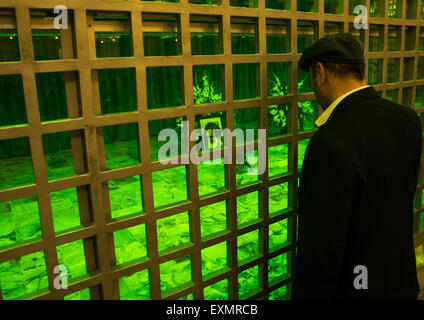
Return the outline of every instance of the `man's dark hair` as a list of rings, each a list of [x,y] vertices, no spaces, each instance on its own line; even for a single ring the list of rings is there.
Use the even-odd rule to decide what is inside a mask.
[[[317,62],[321,62],[326,70],[335,75],[342,78],[347,75],[351,75],[360,81],[364,80],[365,76],[365,64],[344,64],[338,63],[328,62],[317,60],[313,60],[310,65],[312,66],[312,74],[315,78],[317,67]]]

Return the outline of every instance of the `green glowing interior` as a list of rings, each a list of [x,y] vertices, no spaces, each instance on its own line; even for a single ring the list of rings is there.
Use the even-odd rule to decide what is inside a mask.
[[[0,250],[7,249],[40,240],[42,236],[37,197],[1,202]],[[38,252],[0,264],[0,283],[3,299],[15,299],[41,292],[48,288],[44,252]],[[101,115],[136,111],[135,69],[103,69],[96,71],[99,87]],[[140,164],[139,136],[137,122],[98,128],[104,144],[104,170],[123,168]],[[0,189],[4,190],[34,184],[29,138],[0,141]],[[107,199],[110,209],[108,219],[115,221],[144,214],[143,187],[140,175],[106,182]],[[183,105],[182,67],[159,67],[146,69],[148,84],[148,109],[165,108]],[[43,135],[42,140],[48,181],[64,179],[86,172],[75,166],[71,145],[71,137],[82,132],[61,132]],[[58,121],[69,118],[65,86],[65,72],[36,74],[41,122]],[[170,169],[152,172],[153,201],[156,210],[188,201],[187,171],[184,165]],[[148,243],[145,223],[113,232],[114,264],[123,267],[148,259]],[[50,197],[54,231],[58,235],[83,227],[80,219],[78,194],[82,186],[51,192]],[[224,101],[224,65],[209,65],[193,67],[194,104],[208,104]],[[158,252],[162,254],[190,244],[190,211],[157,219]],[[0,119],[2,127],[27,124],[21,76],[0,76],[2,101],[14,101],[13,112],[2,112],[7,116]],[[160,277],[162,294],[167,295],[191,283],[191,264],[190,255],[160,264]],[[222,159],[216,163],[201,162],[197,165],[199,197],[225,192],[227,171]],[[210,239],[227,231],[228,207],[224,201],[200,207],[201,239]],[[70,283],[87,275],[83,241],[79,240],[57,246],[58,261],[68,266]],[[95,33],[97,57],[123,57],[131,55],[131,44],[129,34],[119,33]],[[234,99],[256,98],[260,92],[252,78],[259,76],[258,64],[235,64],[233,68],[234,76]],[[206,279],[226,271],[228,266],[226,241],[201,250],[202,277]],[[119,279],[120,299],[150,299],[149,270],[146,269]],[[145,42],[153,44],[145,46],[145,55],[179,55],[181,50],[176,44],[177,34],[143,34]],[[289,94],[290,63],[268,63],[269,97]],[[239,229],[259,219],[259,191],[237,196],[237,222]],[[34,32],[36,59],[43,60],[59,59],[60,34]],[[238,236],[237,254],[240,265],[259,255],[259,229]],[[269,107],[269,120],[270,138],[288,134],[288,105],[274,105]],[[275,178],[288,172],[288,144],[268,147],[270,177]],[[158,151],[163,143],[157,139],[160,130],[166,128],[180,129],[182,118],[162,120],[149,121],[151,160],[158,161]],[[260,176],[247,174],[257,169],[257,150],[245,153],[245,164],[236,164],[236,184],[238,188],[258,181]],[[288,183],[272,186],[269,191],[270,215],[278,215],[288,208]],[[192,34],[193,54],[214,54],[218,52],[219,38],[216,34],[206,35]],[[258,107],[234,111],[234,125],[245,133],[247,129],[258,129]],[[258,266],[239,273],[239,292],[242,297],[258,288]],[[234,54],[253,53],[257,48],[254,35],[232,34],[232,49]],[[287,220],[269,226],[270,250],[287,245]],[[299,103],[299,112],[305,115],[298,121],[303,130],[312,130],[316,114],[313,102]],[[204,288],[205,299],[228,299],[228,285],[226,279]],[[287,272],[286,262],[277,257],[269,261],[270,279],[276,279]],[[274,52],[286,51],[283,37],[269,36],[268,49]],[[223,129],[226,122],[224,112],[196,116],[196,128],[201,127],[203,119],[219,118]],[[1,61],[19,60],[17,35],[13,32],[14,38],[9,45],[9,55]],[[90,299],[90,291],[86,289],[66,296],[67,301]],[[244,6],[241,1],[231,4]],[[160,85],[166,79],[168,86]],[[270,1],[269,6],[277,4]]]
[[[240,267],[261,256],[260,237],[268,237],[268,251],[277,255],[267,261],[269,285],[276,285],[287,277],[287,253],[276,252],[289,244],[287,233],[290,219],[281,217],[289,208],[289,183],[275,180],[289,172],[289,150],[298,149],[297,170],[301,170],[309,138],[300,141],[268,146],[268,174],[272,185],[268,190],[269,217],[277,218],[266,230],[260,229],[242,233],[237,239],[237,257],[233,257]],[[38,197],[33,196],[0,203],[0,252],[41,240],[42,236]],[[0,263],[0,291],[3,299],[23,299],[49,290],[44,250]],[[101,171],[126,168],[141,164],[141,155],[138,122],[100,127],[97,135],[103,146],[98,153],[101,157]],[[100,100],[100,115],[135,112],[138,108],[135,68],[95,70]],[[33,185],[35,181],[29,136],[0,141],[0,191]],[[115,222],[126,218],[144,215],[145,200],[141,175],[106,181],[104,201],[108,203],[107,222]],[[48,182],[88,173],[86,169],[76,165],[71,138],[79,136],[84,140],[84,133],[75,131],[45,134],[41,136]],[[184,68],[180,66],[146,68],[148,110],[184,106]],[[154,209],[158,211],[190,201],[190,182],[187,165],[151,172]],[[41,123],[71,119],[66,101],[65,72],[37,73],[35,77]],[[111,235],[114,252],[113,267],[122,268],[148,260],[149,239],[146,223],[114,231]],[[80,195],[89,186],[77,186],[49,193],[54,232],[57,236],[83,227],[80,215]],[[190,245],[193,240],[192,228],[193,212],[185,211],[156,219],[157,247],[160,256]],[[22,80],[21,75],[0,75],[0,128],[28,124]],[[226,101],[224,64],[193,65],[193,104],[197,106]],[[159,264],[161,296],[167,296],[192,284],[192,260],[190,254]],[[225,200],[199,207],[201,240],[206,241],[229,232],[230,204]],[[200,162],[197,166],[197,187],[200,199],[225,192],[228,188],[228,169],[220,158],[216,163]],[[259,87],[260,67],[258,63],[232,64],[234,100],[254,99],[262,95]],[[87,276],[84,241],[78,240],[56,246],[58,262],[67,266],[70,284]],[[132,56],[131,34],[125,32],[111,33],[95,33],[96,56],[100,58]],[[200,250],[202,279],[210,279],[229,270],[228,242],[223,241]],[[151,299],[150,269],[146,268],[118,280],[120,300]],[[182,54],[179,33],[143,33],[145,56],[173,56]],[[288,62],[270,62],[266,64],[267,73],[268,97],[284,96],[293,93],[291,85],[292,65]],[[243,192],[235,198],[238,230],[260,221],[261,191]],[[53,60],[61,58],[60,32],[33,30],[34,60]],[[296,105],[277,104],[268,106],[268,140],[290,135],[291,111]],[[161,129],[169,128],[181,133],[181,122],[186,119],[180,118],[148,121],[150,156],[152,162],[158,161],[158,151],[164,143],[157,138]],[[192,55],[214,55],[222,53],[222,40],[218,33],[204,33],[191,32]],[[244,163],[235,165],[237,191],[262,179],[257,173],[257,151],[244,153]],[[319,111],[317,101],[303,100],[297,104],[297,132],[302,133],[314,130]],[[0,30],[0,62],[21,60],[17,30]],[[234,110],[233,127],[242,131],[261,128],[260,107],[250,107]],[[231,33],[231,53],[239,55],[258,53],[257,33]],[[259,290],[259,264],[240,272],[237,276],[239,297],[247,297]],[[285,34],[267,33],[267,54],[290,52],[290,44]],[[229,299],[227,278],[203,288],[205,299]],[[309,31],[297,34],[298,52],[302,52],[315,40],[317,30],[313,24],[305,22],[303,27]],[[368,63],[369,84],[382,83],[383,59],[371,59]],[[195,128],[201,128],[205,120],[218,119],[223,129],[228,127],[226,111],[196,115]],[[400,58],[388,60],[388,82],[400,81]],[[313,93],[308,73],[298,69],[298,93]],[[325,0],[325,13],[340,14],[343,10],[343,0]],[[298,11],[317,12],[316,0],[297,0]],[[266,9],[290,10],[290,1],[266,0]],[[384,16],[384,0],[371,0],[371,16]],[[90,300],[89,288],[65,296],[65,300]],[[237,7],[258,7],[258,0],[230,0],[230,5]],[[286,286],[281,286],[269,293],[269,300],[286,299]],[[415,108],[422,108],[424,101],[424,86],[417,86]],[[220,0],[189,0],[190,4],[209,5],[222,5]],[[389,9],[389,17],[398,17],[400,2],[395,0]],[[370,51],[380,51],[378,36],[370,38]],[[386,90],[386,98],[398,101],[399,89]],[[418,78],[424,78],[424,56],[418,59]],[[349,12],[358,4],[365,4],[364,0],[350,1]],[[389,37],[394,51],[398,42]],[[179,140],[175,146],[181,156],[181,148]],[[424,213],[419,228],[424,228]],[[192,293],[183,299],[194,299]],[[424,4],[421,14],[424,18]]]

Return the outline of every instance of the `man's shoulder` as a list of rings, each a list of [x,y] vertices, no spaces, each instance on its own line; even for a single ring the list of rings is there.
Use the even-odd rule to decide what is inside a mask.
[[[364,101],[357,105],[363,106],[363,108],[365,112],[366,112],[368,108],[370,112],[371,111],[373,106],[385,108],[386,114],[395,116],[398,114],[403,114],[412,118],[416,120],[417,116],[416,111],[411,108],[393,101],[380,97],[376,98],[368,101]]]
[[[392,101],[384,98],[379,97],[381,98],[377,98],[376,101],[380,104],[387,107],[392,108],[397,111],[401,113],[403,113],[411,117],[416,118],[417,116],[416,112],[412,109],[406,106]]]
[[[394,102],[378,97],[371,100],[353,104],[321,127],[314,135],[311,140],[312,145],[319,147],[323,145],[333,150],[340,150],[350,155],[355,150],[362,150],[364,145],[371,145],[374,143],[385,143],[390,136],[396,136],[402,139],[410,139],[413,137],[421,137],[422,132],[421,121],[416,112],[412,109]]]
[[[374,123],[378,123],[383,122],[387,125],[391,125],[393,130],[398,130],[411,129],[411,127],[421,130],[421,121],[416,111],[404,105],[379,97],[372,102],[364,104],[361,108],[364,126],[373,126],[375,130]],[[359,113],[359,118],[362,118]]]
[[[342,106],[342,111],[337,113],[335,117],[330,118],[329,124],[322,127],[324,135],[326,131],[337,132],[348,132],[352,130],[356,130],[363,131],[367,129],[374,128],[376,124],[383,122],[387,124],[396,124],[397,127],[407,126],[413,124],[417,125],[420,121],[420,120],[417,114],[413,109],[380,97],[374,97],[371,99],[353,101],[346,105]]]

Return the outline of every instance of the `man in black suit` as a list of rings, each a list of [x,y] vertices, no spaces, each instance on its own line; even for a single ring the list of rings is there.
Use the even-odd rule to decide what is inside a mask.
[[[416,189],[421,152],[422,136],[421,123],[415,111],[390,101],[380,98],[374,88],[365,84],[364,77],[365,66],[363,53],[360,43],[349,34],[337,34],[320,39],[304,52],[300,60],[300,68],[309,72],[316,98],[325,111],[321,115],[316,122],[319,128],[310,141],[306,151],[300,178],[298,215],[299,219],[298,248],[292,294],[293,299],[416,299],[419,290],[413,242],[413,199]]]

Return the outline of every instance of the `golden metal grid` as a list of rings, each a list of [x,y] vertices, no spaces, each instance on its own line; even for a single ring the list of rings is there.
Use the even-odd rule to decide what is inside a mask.
[[[229,299],[238,299],[237,276],[239,272],[259,264],[261,290],[249,299],[267,298],[270,291],[288,283],[289,297],[291,277],[271,287],[268,286],[267,269],[268,259],[288,251],[288,273],[292,272],[294,266],[297,190],[297,141],[311,137],[314,132],[297,133],[297,107],[290,108],[290,135],[269,140],[268,146],[289,143],[289,174],[269,181],[266,171],[259,183],[240,189],[235,186],[235,165],[228,165],[228,192],[200,200],[197,189],[197,171],[194,164],[187,165],[190,202],[157,212],[153,207],[152,172],[176,166],[151,163],[148,127],[148,121],[183,116],[190,122],[189,130],[193,130],[195,115],[209,112],[225,111],[229,130],[234,130],[234,110],[259,106],[261,129],[267,126],[267,106],[274,104],[290,103],[295,107],[298,102],[314,99],[313,93],[297,94],[297,65],[300,55],[297,51],[297,20],[310,21],[317,23],[318,38],[325,35],[325,23],[340,23],[346,33],[354,17],[348,15],[348,1],[345,0],[344,15],[323,14],[324,0],[318,0],[319,13],[295,12],[297,1],[291,0],[291,11],[267,10],[264,1],[259,1],[259,8],[237,8],[229,6],[229,0],[223,0],[219,7],[192,5],[186,0],[177,3],[155,3],[137,1],[69,0],[60,1],[74,13],[73,29],[63,32],[63,47],[72,49],[63,52],[63,60],[34,61],[32,43],[30,10],[36,9],[55,8],[57,1],[45,0],[35,3],[30,0],[3,0],[0,7],[15,9],[22,61],[1,64],[0,74],[22,74],[28,120],[28,125],[14,128],[0,128],[0,140],[29,136],[34,169],[35,185],[0,192],[0,202],[34,195],[38,195],[43,236],[41,241],[8,250],[0,253],[0,262],[44,249],[50,290],[35,299],[63,299],[65,292],[53,288],[54,277],[53,268],[58,264],[56,246],[83,238],[89,278],[70,285],[66,295],[90,287],[91,299],[117,299],[119,295],[117,279],[149,267],[152,299],[161,299],[159,264],[188,254],[192,257],[192,285],[165,298],[173,300],[194,292],[195,299],[203,299],[203,287],[226,278],[230,278]],[[399,89],[399,102],[403,101],[403,88],[413,88],[411,102],[415,102],[415,86],[424,84],[424,80],[415,80],[417,72],[417,57],[424,57],[424,51],[418,51],[419,27],[424,25],[423,21],[405,19],[406,9],[400,19],[382,18],[369,18],[369,24],[384,24],[384,52],[368,52],[369,29],[364,31],[364,47],[366,59],[383,58],[383,83],[374,87],[385,95],[387,90]],[[213,64],[223,64],[225,68],[225,87],[226,101],[215,105],[194,106],[192,70],[193,65],[212,64],[209,56],[191,56],[189,15],[216,16],[220,18],[223,38],[223,55],[214,56]],[[88,160],[86,173],[67,179],[47,182],[41,136],[49,132],[84,131],[84,137],[71,137],[74,153],[85,146]],[[123,114],[100,116],[100,104],[96,86],[96,70],[111,68],[135,68],[138,111]],[[102,172],[103,161],[99,154],[103,138],[99,130],[102,126],[138,122],[141,164],[123,169]],[[78,79],[66,78],[68,105],[81,106],[82,118],[79,110],[71,110],[70,119],[54,123],[41,123],[40,119],[35,81],[35,72],[77,71]],[[143,23],[141,13],[175,14],[179,16],[183,55],[172,57],[144,57],[142,38]],[[111,223],[106,221],[103,197],[106,181],[141,174],[145,215]],[[90,11],[122,12],[129,15],[133,50],[133,57],[98,59],[95,54],[94,28],[119,30],[123,26],[103,24],[94,26],[90,18]],[[147,110],[146,67],[163,66],[183,66],[185,107],[157,110]],[[149,260],[124,268],[113,268],[110,262],[113,257],[113,231],[146,222]],[[59,236],[54,236],[49,192],[77,186],[79,201],[85,208],[80,210],[86,223],[82,229]],[[184,211],[190,211],[190,227],[193,235],[192,244],[179,250],[159,256],[157,247],[156,220]],[[208,241],[200,241],[199,207],[227,199],[229,210],[229,232]],[[259,63],[260,98],[247,101],[233,101],[232,67],[234,63]],[[244,55],[231,55],[231,17],[253,18],[257,22],[258,54]],[[200,253],[201,249],[224,240],[228,241],[229,271],[206,281],[202,281]],[[292,95],[267,98],[267,62],[292,62]],[[290,22],[291,54],[266,54],[266,19],[283,19]],[[237,195],[260,190],[262,201],[259,214],[263,220],[238,231],[235,204]],[[237,266],[237,236],[256,229],[260,230],[261,257],[241,267]],[[289,182],[289,210],[281,216],[268,218],[268,187],[283,182]],[[288,236],[291,244],[269,255],[268,248],[268,224],[289,217]],[[402,40],[400,52],[387,52],[388,25],[400,26],[402,36],[408,27],[417,27],[415,37],[407,41],[415,41],[415,51],[405,51],[405,41]],[[413,80],[386,84],[387,58],[400,57],[400,75],[404,73],[404,58],[415,57]],[[417,245],[424,243],[422,232],[415,239]],[[422,178],[416,191],[422,194]],[[417,4],[420,9],[422,0],[417,0]],[[403,9],[409,1],[403,0]],[[83,165],[81,159],[75,165]],[[424,210],[421,206],[416,215]],[[371,0],[366,0],[368,8]],[[416,112],[424,112],[423,107]]]

